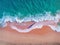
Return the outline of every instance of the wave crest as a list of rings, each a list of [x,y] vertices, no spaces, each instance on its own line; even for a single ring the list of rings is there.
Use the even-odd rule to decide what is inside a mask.
[[[18,15],[23,15],[19,13],[17,16],[17,14],[13,14],[16,16],[11,16],[10,13],[5,13],[4,11],[3,16],[4,17],[0,18],[0,28],[2,24],[3,26],[6,22],[10,21],[11,22],[23,23],[21,22],[33,21],[37,22],[47,20],[52,20],[56,22],[58,22],[60,18],[60,11],[57,11],[57,12],[54,17],[51,13],[52,12],[45,12],[45,14],[37,14],[33,15],[29,14],[21,19],[21,17],[20,19]]]

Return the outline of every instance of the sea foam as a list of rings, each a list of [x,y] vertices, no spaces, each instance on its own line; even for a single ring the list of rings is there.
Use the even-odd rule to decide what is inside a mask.
[[[18,15],[14,16],[11,16],[7,14],[2,14],[5,15],[1,18],[3,19],[0,19],[2,23],[4,21],[5,22],[9,22],[7,21],[14,22],[15,21],[21,23],[22,22],[33,21],[37,22],[47,20],[53,20],[57,22],[58,22],[58,21],[60,18],[60,14],[58,13],[54,14],[57,16],[52,16],[51,12],[47,12],[44,14],[35,14],[35,16],[30,14],[26,14],[29,15],[22,18],[23,19],[19,18],[19,16]],[[20,15],[22,15],[21,13]]]
[[[56,16],[52,16],[51,12],[46,12],[44,15],[44,16],[40,16],[44,14],[35,14],[35,16],[32,16],[29,14],[30,15],[21,19],[20,18],[18,18],[18,16],[10,16],[10,15],[7,15],[5,16],[5,13],[4,16],[0,19],[0,27],[4,27],[7,26],[5,25],[7,21],[8,22],[9,21],[9,22],[17,22],[17,23],[27,22],[27,21],[35,21],[35,22],[39,22],[39,21],[52,20],[57,23],[59,20],[60,19],[60,13],[57,13],[55,14]],[[57,31],[59,31],[60,29],[59,27],[50,26],[50,27],[55,30],[55,28],[56,28]],[[39,27],[39,28],[43,26],[35,26],[35,28],[38,28]],[[15,29],[20,30],[14,27],[13,27]],[[34,28],[34,27],[33,27]],[[59,29],[59,30],[58,29]],[[28,32],[28,31],[27,31]]]
[[[34,29],[38,28],[42,28],[44,26],[40,25],[42,26],[31,27],[32,28],[21,30],[23,29],[18,29],[18,28],[14,26],[10,26],[11,28],[19,32],[23,32],[24,33],[32,31]]]

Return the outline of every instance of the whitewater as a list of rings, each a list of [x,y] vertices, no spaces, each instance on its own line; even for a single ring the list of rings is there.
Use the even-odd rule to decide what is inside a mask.
[[[49,23],[48,22],[44,23],[44,25],[47,25],[50,26],[55,31],[56,30],[58,32],[60,31],[60,0],[39,0],[37,1],[37,0],[7,0],[5,1],[5,0],[0,0],[0,27],[1,27],[3,28],[6,27],[8,25],[5,23],[10,22],[11,24],[12,22],[16,22],[19,23],[19,24],[23,22],[33,21],[38,23],[42,21],[50,20],[49,21],[51,20],[53,21],[59,26],[56,27],[52,25],[50,25],[50,23],[52,23],[52,22],[49,22]],[[35,25],[35,26],[34,25],[30,29],[26,29],[26,31],[23,31],[15,27],[15,26],[10,26],[11,28],[16,29],[17,31],[19,31],[19,32],[28,32],[31,31],[31,29],[40,28],[43,26],[43,23],[42,26],[40,26],[41,24],[40,25]],[[48,23],[48,24],[47,23]],[[58,23],[59,23],[59,24]],[[48,25],[49,24],[49,25]],[[35,26],[36,26],[36,27]],[[35,27],[35,28],[34,28]],[[20,31],[19,30],[20,30]]]
[[[6,16],[5,16],[1,19],[0,20],[1,20],[0,23],[0,27],[4,28],[5,27],[7,26],[7,22],[11,22],[9,23],[15,22],[19,23],[31,21],[37,22],[37,23],[33,25],[28,29],[23,29],[25,30],[20,29],[15,26],[14,27],[11,23],[10,27],[13,29],[14,29],[19,32],[28,32],[33,31],[31,30],[37,28],[41,28],[45,25],[46,25],[50,27],[55,31],[60,32],[60,25],[56,23],[58,23],[60,19],[60,14],[58,13],[56,13],[56,16],[52,16],[51,12],[46,12],[44,15],[46,16],[40,16],[42,17],[37,16],[39,17],[34,17],[32,18],[31,16],[23,18],[24,19],[17,18],[19,17]],[[53,25],[50,25],[54,23],[53,22],[52,23],[51,20],[54,21],[58,26],[57,27]],[[42,21],[48,21],[46,20],[51,21],[50,22],[43,22],[42,24]],[[40,14],[35,14],[38,15]]]

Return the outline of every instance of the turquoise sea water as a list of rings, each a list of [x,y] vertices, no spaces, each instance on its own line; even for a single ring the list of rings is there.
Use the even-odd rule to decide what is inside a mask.
[[[9,19],[11,17],[17,17],[21,19],[26,18],[24,17],[29,17],[33,18],[34,17],[39,18],[37,17],[45,16],[43,15],[47,12],[51,12],[53,16],[55,15],[58,10],[60,10],[60,0],[0,0],[0,19],[6,16],[9,16]],[[42,14],[42,15],[41,16],[41,14]],[[14,19],[15,18],[13,18],[13,19]]]

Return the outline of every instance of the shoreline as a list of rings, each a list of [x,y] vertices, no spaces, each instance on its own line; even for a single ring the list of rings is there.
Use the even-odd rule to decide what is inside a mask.
[[[0,28],[0,41],[9,42],[9,43],[14,43],[15,44],[16,43],[16,44],[20,44],[20,43],[34,43],[35,44],[35,43],[55,43],[56,42],[56,43],[60,43],[60,39],[59,38],[60,38],[60,32],[57,32],[52,29],[51,29],[51,27],[49,27],[48,25],[44,25],[42,28],[37,28],[35,27],[35,29],[32,29],[30,32],[24,33],[23,32],[19,32],[11,28],[10,26],[12,25],[8,22],[7,24],[8,24],[6,27],[3,28]],[[32,22],[27,22],[27,23],[25,22],[25,26],[22,25],[22,27],[25,27],[24,29],[27,29],[27,27],[29,27],[30,25],[33,24],[34,22],[32,23]],[[35,26],[40,23],[39,23],[34,24],[33,26]],[[13,25],[16,26],[16,24],[15,23],[12,23]],[[24,24],[24,23],[21,23],[21,24]],[[17,25],[19,25],[18,23]],[[54,24],[54,23],[51,23]],[[18,28],[19,26],[17,27]],[[26,26],[27,25],[27,27]],[[23,29],[23,28],[22,29]],[[29,29],[29,28],[28,29]]]

